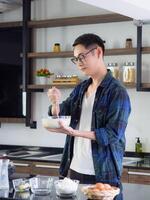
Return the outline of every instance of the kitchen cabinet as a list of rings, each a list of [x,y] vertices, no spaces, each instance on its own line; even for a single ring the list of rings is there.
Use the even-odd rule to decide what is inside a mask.
[[[60,162],[50,161],[42,161],[24,160],[14,159],[12,160],[16,168],[16,174],[28,174],[29,176],[36,175],[44,175],[55,176],[59,176],[59,170]],[[123,183],[132,183],[141,184],[150,185],[150,169],[144,169],[129,167],[124,167],[123,170],[121,179]]]
[[[13,163],[15,167],[15,172],[18,173],[26,174],[30,174],[32,170],[32,161],[18,160],[11,160]]]
[[[150,170],[143,169],[139,169],[129,168],[128,173],[128,177],[129,183],[144,184],[150,185]]]
[[[128,176],[129,178],[128,173],[128,168],[123,168],[123,170],[121,180],[123,183],[128,183],[129,181],[129,180]]]
[[[53,163],[39,162],[33,162],[32,169],[32,175],[36,175],[38,174],[43,175],[58,176],[59,176],[59,165],[58,163],[54,163],[53,161]]]
[[[20,174],[37,175],[44,175],[55,176],[59,176],[59,165],[60,165],[59,163],[51,162],[37,162],[33,161],[19,160],[12,160],[15,167],[15,172],[16,174]]]

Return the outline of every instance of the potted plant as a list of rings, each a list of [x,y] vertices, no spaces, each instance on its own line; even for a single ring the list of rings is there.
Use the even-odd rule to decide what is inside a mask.
[[[51,73],[47,68],[42,68],[36,71],[36,76],[38,77],[40,84],[48,84],[48,83],[50,76],[54,74],[55,73]]]

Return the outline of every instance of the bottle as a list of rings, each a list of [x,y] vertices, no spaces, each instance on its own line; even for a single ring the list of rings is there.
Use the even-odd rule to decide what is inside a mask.
[[[137,141],[135,145],[135,152],[137,153],[141,153],[142,151],[142,143],[140,142],[140,138],[139,137],[135,138],[137,139]]]
[[[9,189],[9,184],[8,171],[9,159],[2,158],[1,160],[0,158],[0,190],[4,189],[5,190]]]

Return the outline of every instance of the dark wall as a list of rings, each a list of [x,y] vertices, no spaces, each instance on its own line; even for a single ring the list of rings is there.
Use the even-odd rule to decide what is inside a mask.
[[[22,83],[22,60],[20,56],[20,54],[22,51],[22,30],[20,29],[16,29],[12,28],[14,29],[0,30],[0,117],[22,117],[22,92],[20,88],[20,86]]]
[[[22,30],[18,28],[10,28],[12,29],[0,30],[0,63],[14,65],[21,65],[22,63],[21,59],[20,54],[22,51]]]

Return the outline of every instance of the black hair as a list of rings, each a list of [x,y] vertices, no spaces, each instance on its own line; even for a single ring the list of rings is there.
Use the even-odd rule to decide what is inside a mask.
[[[104,45],[105,41],[104,41],[97,35],[92,33],[88,33],[86,34],[80,35],[74,42],[72,46],[74,47],[79,44],[83,45],[85,48],[89,48],[88,47],[93,45],[95,44],[101,47],[103,52],[103,56],[105,51],[105,47]]]

